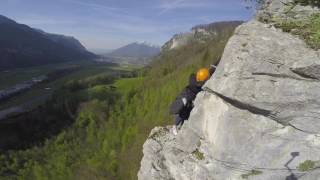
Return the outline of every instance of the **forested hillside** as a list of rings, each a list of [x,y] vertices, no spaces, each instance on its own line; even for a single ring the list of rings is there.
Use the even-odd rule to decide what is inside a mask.
[[[189,75],[201,67],[207,67],[211,64],[217,64],[228,39],[233,34],[233,26],[211,41],[204,43],[193,42],[177,49],[164,52],[156,58],[150,66],[134,74],[134,78],[121,78],[113,82],[92,84],[88,85],[91,81],[73,81],[66,84],[64,90],[67,94],[68,99],[73,99],[72,102],[79,102],[77,97],[86,97],[85,101],[81,101],[73,124],[61,132],[58,136],[47,141],[42,145],[26,150],[3,152],[0,158],[0,179],[42,179],[62,180],[69,179],[85,180],[106,179],[137,179],[137,174],[142,156],[142,147],[151,129],[156,126],[172,124],[173,120],[168,113],[168,106],[183,87],[186,86]]]

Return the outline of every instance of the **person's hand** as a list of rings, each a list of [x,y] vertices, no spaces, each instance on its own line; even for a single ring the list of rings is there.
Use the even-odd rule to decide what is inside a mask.
[[[217,66],[211,65],[209,70],[211,77],[213,75],[217,68]]]

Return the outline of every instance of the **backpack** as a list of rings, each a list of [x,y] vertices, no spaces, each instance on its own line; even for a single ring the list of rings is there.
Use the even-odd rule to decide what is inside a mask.
[[[195,99],[197,92],[194,92],[192,91],[190,86],[187,86],[180,94],[170,106],[170,114],[174,115],[175,114],[180,114],[183,109],[184,111],[187,107],[189,110],[191,105],[192,106],[192,101]],[[184,105],[182,99],[186,97],[187,103],[188,104]],[[192,107],[190,108],[192,109]]]
[[[170,109],[169,113],[173,115],[175,114],[179,114],[182,110],[184,107],[184,105],[182,99],[184,97],[178,96],[170,106],[169,111]]]

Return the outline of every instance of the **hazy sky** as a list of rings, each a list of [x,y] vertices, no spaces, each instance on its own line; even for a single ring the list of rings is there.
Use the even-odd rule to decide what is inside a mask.
[[[21,23],[53,33],[57,33],[74,36],[82,42],[89,49],[96,48],[109,49],[113,49],[131,42],[138,41],[146,41],[154,44],[161,45],[172,37],[174,34],[187,31],[195,25],[208,23],[225,20],[248,20],[252,15],[252,11],[245,8],[247,4],[240,0],[1,0],[0,13]]]

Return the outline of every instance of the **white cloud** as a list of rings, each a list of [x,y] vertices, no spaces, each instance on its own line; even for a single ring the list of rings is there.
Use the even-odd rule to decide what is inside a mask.
[[[118,8],[109,6],[102,4],[95,3],[86,1],[87,2],[80,0],[64,0],[64,2],[66,2],[76,4],[82,6],[84,6],[92,8],[95,10],[112,11],[120,12],[125,13],[127,13],[122,9]]]
[[[64,20],[58,19],[47,17],[40,15],[28,15],[30,16],[25,16],[21,18],[17,18],[18,23],[26,24],[32,26],[50,25],[72,25],[77,23],[77,21],[72,20],[68,20],[62,19]]]
[[[245,1],[237,0],[223,0],[225,1],[217,0],[160,0],[160,3],[156,8],[160,9],[160,12],[157,14],[160,15],[167,13],[167,12],[179,9],[196,9],[194,8],[201,9],[222,10],[235,10],[239,9],[239,6],[244,7],[246,6]]]
[[[186,26],[185,24],[177,24],[169,26],[161,23],[157,23],[150,21],[142,19],[139,20],[136,18],[132,20],[130,19],[116,19],[108,20],[104,21],[98,20],[91,22],[93,23],[98,27],[105,30],[105,31],[114,32],[116,33],[123,32],[127,34],[160,34],[158,33],[164,34],[168,32],[169,32],[187,27]]]
[[[10,5],[16,5],[20,3],[22,1],[20,0],[5,0],[1,3],[4,3]]]
[[[169,1],[165,0],[163,2],[162,0],[159,7],[161,10],[159,14],[160,15],[165,13],[170,10],[178,8],[180,6],[181,6],[182,3],[186,1],[187,0],[173,0]]]
[[[206,6],[208,2],[199,0],[198,1],[190,0],[175,0],[171,1],[165,0],[161,0],[161,2],[159,8],[165,9],[169,9],[186,8],[195,8],[206,7]]]
[[[160,15],[172,10],[176,9],[189,8],[206,8],[210,2],[205,0],[185,0],[161,0],[160,5],[157,7],[161,9],[161,10],[159,14]]]

